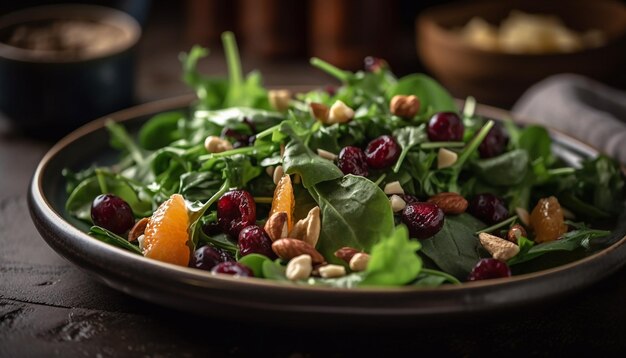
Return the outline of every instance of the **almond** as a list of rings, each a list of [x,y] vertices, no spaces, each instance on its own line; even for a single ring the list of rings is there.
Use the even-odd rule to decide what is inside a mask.
[[[519,253],[519,247],[516,245],[506,240],[500,238],[496,236],[484,232],[479,234],[479,240],[481,244],[492,256],[495,259],[505,262]]]
[[[136,241],[139,237],[139,236],[143,235],[150,218],[146,217],[145,217],[136,222],[134,226],[131,229],[128,234],[128,242],[132,242]]]
[[[334,253],[336,257],[346,262],[347,263],[349,263],[352,258],[355,254],[359,253],[362,251],[355,248],[349,247],[343,247],[339,249]]]
[[[286,212],[280,211],[281,212],[276,212],[269,217],[265,224],[264,229],[272,241],[276,241],[280,239],[284,238],[288,236],[288,216]]]
[[[468,206],[468,201],[459,194],[451,192],[443,192],[432,196],[427,201],[435,204],[446,214],[459,214],[464,213]]]
[[[310,256],[312,260],[313,264],[320,263],[325,261],[323,256],[312,246],[306,242],[300,240],[289,238],[283,238],[276,241],[272,243],[272,249],[277,256],[284,260],[290,260],[295,257],[306,254]]]

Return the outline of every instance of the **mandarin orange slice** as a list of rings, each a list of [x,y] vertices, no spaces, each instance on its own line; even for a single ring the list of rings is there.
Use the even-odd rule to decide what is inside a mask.
[[[557,240],[560,237],[567,232],[567,226],[564,221],[564,216],[560,205],[558,201],[553,195],[549,197],[540,199],[530,215],[530,223],[535,233],[535,241],[539,243]]]
[[[270,216],[278,212],[286,212],[289,232],[291,232],[293,225],[293,215],[295,203],[294,190],[291,181],[290,176],[286,174],[282,176],[277,185],[274,192],[271,208],[269,215]]]
[[[144,256],[148,257],[161,261],[183,266],[187,266],[190,258],[190,249],[188,245],[189,236],[188,232],[189,222],[189,217],[184,199],[180,194],[173,194],[170,198],[161,204],[151,217],[144,232],[143,251]]]

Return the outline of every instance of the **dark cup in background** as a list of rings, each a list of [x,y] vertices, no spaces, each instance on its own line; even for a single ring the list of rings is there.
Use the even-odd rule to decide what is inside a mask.
[[[134,93],[134,50],[141,34],[141,28],[135,19],[119,10],[93,5],[53,5],[25,9],[0,17],[0,109],[15,127],[31,135],[39,137],[57,137],[89,121],[112,112],[132,105]],[[70,54],[63,52],[33,50],[8,44],[8,39],[18,26],[36,27],[50,22],[71,20],[82,21],[90,23],[105,24],[106,32],[115,37],[110,46],[82,54]]]

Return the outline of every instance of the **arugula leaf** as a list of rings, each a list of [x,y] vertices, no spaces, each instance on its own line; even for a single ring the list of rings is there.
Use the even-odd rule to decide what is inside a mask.
[[[551,252],[562,251],[572,251],[582,247],[588,247],[590,240],[606,237],[610,235],[610,231],[587,229],[578,229],[567,233],[557,240],[534,245],[534,242],[524,237],[518,238],[518,244],[520,248],[520,252],[514,257],[506,262],[510,265],[514,265],[522,263]]]
[[[99,226],[92,226],[88,234],[96,239],[106,243],[126,250],[139,255],[143,255],[139,248],[120,236],[106,229]]]
[[[202,230],[201,219],[210,206],[218,200],[230,187],[230,183],[228,179],[226,179],[218,191],[210,198],[204,203],[193,203],[187,207],[189,214],[190,225],[188,229],[188,233],[190,237],[190,241],[192,246],[192,251],[196,248],[201,235]]]
[[[225,78],[211,78],[202,76],[197,70],[197,63],[201,58],[206,57],[209,53],[208,49],[203,48],[199,46],[193,46],[189,53],[181,53],[179,57],[183,67],[183,81],[190,87],[194,88],[201,108],[222,108],[225,100],[226,94],[229,84]]]
[[[408,230],[405,225],[401,225],[395,228],[391,235],[383,239],[372,247],[369,262],[366,271],[366,275],[362,282],[359,283],[360,286],[377,285],[385,286],[400,285],[404,285],[414,280],[420,272],[422,268],[422,260],[416,253],[420,248],[421,244],[417,241],[409,239]]]
[[[348,246],[367,252],[383,237],[391,235],[394,227],[393,213],[387,197],[381,189],[374,183],[366,178],[359,176],[348,175],[342,178],[323,182],[309,188],[310,193],[321,208],[322,226],[318,245],[318,249],[322,255],[332,263],[346,264],[334,256],[334,252],[341,247]]]
[[[466,279],[471,270],[480,259],[479,250],[480,244],[474,233],[485,227],[483,223],[469,214],[464,213],[456,216],[446,216],[443,228],[435,236],[421,241],[422,245],[421,253],[430,259],[443,271],[457,278],[462,280]]]
[[[93,201],[98,195],[110,193],[115,195],[121,198],[129,204],[135,216],[140,217],[150,216],[152,212],[152,207],[151,198],[140,196],[140,192],[139,188],[132,185],[129,180],[119,175],[114,174],[100,169],[99,174],[101,179],[105,181],[107,192],[103,192],[97,175],[95,175],[82,181],[70,194],[66,202],[65,207],[66,211],[71,215],[85,221],[91,222],[91,206]]]
[[[551,148],[551,140],[547,130],[543,127],[535,125],[529,125],[522,129],[517,140],[518,147],[524,150],[528,153],[529,161],[532,162],[539,158],[543,158],[547,163],[551,163],[553,159]]]
[[[178,121],[185,118],[182,112],[176,111],[171,111],[158,114],[154,116],[143,125],[140,130],[138,135],[139,143],[144,149],[151,150],[155,150],[163,147],[177,140],[182,138],[181,134],[178,129]]]

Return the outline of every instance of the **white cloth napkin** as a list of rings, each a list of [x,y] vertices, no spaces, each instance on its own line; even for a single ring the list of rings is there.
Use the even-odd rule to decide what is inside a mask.
[[[626,163],[626,92],[620,91],[588,78],[579,75],[569,74],[562,74],[550,77],[536,84],[526,91],[516,103],[512,111],[515,115],[529,119],[539,124],[550,126],[588,143],[622,163]]]

